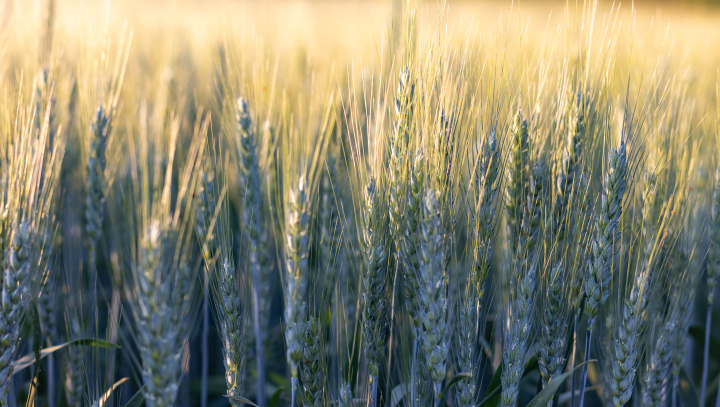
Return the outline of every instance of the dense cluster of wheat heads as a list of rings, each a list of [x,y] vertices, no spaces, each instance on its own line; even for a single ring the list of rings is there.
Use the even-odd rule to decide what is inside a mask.
[[[376,41],[372,54],[348,48],[315,61],[299,44],[293,54],[250,31],[234,32],[232,22],[204,47],[213,50],[210,57],[168,24],[155,31],[132,21],[116,30],[109,2],[77,46],[58,15],[59,0],[41,0],[32,31],[7,7],[0,23],[0,406],[160,406],[358,407],[674,406],[720,405],[714,292],[720,277],[720,102],[711,55],[701,62],[674,48],[671,33],[642,35],[616,6],[593,3],[559,6],[563,18],[551,19],[544,38],[503,19],[485,38],[474,26],[459,34],[451,29],[453,5],[390,1],[388,31],[379,39],[370,30],[351,35],[365,44]]]

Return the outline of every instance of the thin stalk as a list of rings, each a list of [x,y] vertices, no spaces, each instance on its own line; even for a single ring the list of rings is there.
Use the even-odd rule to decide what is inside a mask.
[[[473,375],[472,380],[474,380],[476,385],[475,390],[474,398],[475,404],[479,402],[480,389],[482,382],[480,379],[480,362],[481,364],[483,354],[481,340],[481,335],[483,335],[482,322],[482,301],[479,297],[476,304],[476,315],[477,317],[475,335],[475,345],[474,368],[472,373]]]
[[[574,367],[575,360],[577,349],[577,342],[579,317],[579,313],[577,310],[574,317],[573,336],[573,347],[572,351],[568,365],[568,369],[572,372],[571,375],[571,401],[570,406],[573,407],[575,406],[575,401],[576,381]]]
[[[718,396],[716,400],[716,407],[720,407],[720,390],[718,393]],[[720,389],[720,386],[717,388]]]
[[[255,250],[253,250],[251,254],[251,259],[253,278],[252,297],[253,295],[253,322],[255,337],[256,364],[257,372],[257,393],[256,400],[259,407],[265,407],[265,400],[264,377],[265,377],[263,359],[263,344],[260,320],[258,292],[259,278],[259,273]]]
[[[579,407],[583,407],[586,384],[588,372],[588,362],[590,358],[590,352],[592,336],[593,330],[588,328],[586,341],[585,345],[584,360],[585,365],[583,367],[580,389],[579,398]]]
[[[205,268],[203,278],[204,287],[203,308],[203,324],[201,342],[201,402],[201,407],[207,407],[207,389],[208,367],[209,356],[208,351],[209,319],[209,308],[208,304],[209,288],[209,281],[207,269]]]
[[[416,401],[416,391],[417,369],[417,359],[419,342],[417,338],[419,334],[416,334],[414,339],[413,344],[411,367],[411,379],[410,388],[411,406],[415,407]]]
[[[337,305],[338,301],[337,286],[332,294],[336,297],[333,302],[332,315],[332,320],[331,343],[332,349],[331,349],[334,360],[332,364],[332,375],[331,392],[337,392],[337,394],[331,394],[334,400],[339,398],[339,362],[337,357],[339,348],[338,329],[338,318]]]
[[[371,376],[370,375],[371,387],[371,396],[369,402],[369,406],[372,407],[377,407],[378,380],[377,377]]]
[[[118,327],[118,323],[120,308],[120,293],[119,284],[116,282],[113,286],[111,305],[111,310],[112,320],[109,331],[108,340],[112,343],[117,343]],[[107,365],[107,371],[106,375],[108,388],[113,385],[115,361],[115,352],[109,352],[109,361]]]
[[[296,377],[292,377],[291,380],[291,402],[290,407],[295,407],[296,405],[297,394],[298,386],[298,378]]]
[[[11,379],[11,383],[9,392],[9,396],[7,396],[6,403],[9,407],[17,407],[17,404],[15,392],[15,384],[13,379]]]
[[[48,407],[55,407],[55,401],[54,392],[55,386],[54,363],[54,357],[51,353],[48,357],[48,382],[47,386],[48,388],[47,393],[48,391]]]
[[[679,386],[679,376],[674,374],[673,379],[672,400],[672,407],[677,407],[678,388]]]
[[[392,361],[393,337],[394,316],[396,297],[396,292],[397,280],[399,265],[399,260],[396,264],[395,274],[394,274],[392,291],[391,308],[391,313],[389,331],[388,354],[387,373],[388,371],[386,382],[386,389],[390,389],[391,365]]]
[[[701,404],[706,398],[708,372],[709,350],[710,332],[713,301],[712,302],[713,294],[714,293],[710,293],[708,297],[708,303],[706,315],[705,330],[704,346],[703,359],[703,365],[700,398]],[[720,396],[718,399],[720,400]]]

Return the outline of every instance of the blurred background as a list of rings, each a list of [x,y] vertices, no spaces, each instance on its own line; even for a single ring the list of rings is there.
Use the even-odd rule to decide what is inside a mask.
[[[332,88],[360,68],[382,69],[391,63],[389,48],[402,23],[402,0],[334,1],[121,0],[111,2],[92,0],[56,0],[54,12],[52,62],[57,72],[57,99],[66,104],[73,92],[107,60],[116,62],[117,56],[103,54],[104,50],[116,52],[122,33],[132,33],[125,83],[121,90],[121,108],[128,112],[119,125],[132,129],[134,103],[140,100],[155,100],[161,90],[173,92],[190,124],[196,119],[200,106],[213,113],[212,129],[220,128],[217,97],[219,62],[224,49],[248,50],[275,70],[285,93],[296,94],[311,77]],[[618,59],[628,63],[613,64],[617,79],[626,79],[637,65],[645,66],[659,55],[671,56],[656,63],[682,67],[688,73],[683,76],[699,105],[714,106],[716,74],[720,61],[720,0],[692,0],[626,3],[599,2],[596,15],[598,38],[606,26],[617,27]],[[523,46],[530,60],[536,50],[562,40],[560,25],[569,18],[588,13],[581,2],[547,1],[448,1],[445,16],[439,19],[437,1],[417,2],[419,26],[458,43],[470,41],[481,47],[504,40],[508,49]],[[47,0],[1,0],[0,23],[5,28],[0,49],[0,76],[8,79],[5,93],[19,88],[23,75],[33,77],[38,63],[38,33],[44,29]],[[274,386],[287,385],[281,327],[282,305],[281,288],[278,280],[272,288],[271,341],[266,350],[270,380]],[[189,363],[178,403],[180,407],[198,406],[200,338],[196,327],[190,336]],[[209,392],[212,406],[228,406],[218,334],[212,327]],[[71,136],[87,127],[95,101],[91,90],[80,104],[86,112],[66,130]],[[82,142],[67,146],[68,173],[73,173],[72,165],[82,166]],[[112,270],[113,245],[110,241],[98,255],[98,270]],[[68,219],[83,219],[83,209],[68,189]],[[28,375],[15,377],[17,391],[27,388]],[[71,224],[66,233],[81,241],[82,230]],[[132,376],[131,361],[117,369],[122,376]],[[689,340],[690,360],[701,360],[696,347]],[[61,288],[67,296],[75,289],[69,277]],[[702,322],[705,308],[698,305],[694,318]],[[68,320],[68,311],[62,309],[56,314],[59,321]],[[74,180],[84,183],[81,167]],[[229,191],[233,202],[239,201],[237,191]],[[100,280],[110,287],[110,272]],[[712,365],[710,378],[714,377],[720,366]],[[720,324],[715,324],[713,333],[720,336]],[[697,298],[706,298],[701,284]],[[122,401],[135,391],[124,390]],[[91,323],[84,330],[93,333]],[[78,274],[84,264],[78,261]],[[159,83],[171,84],[164,89]]]

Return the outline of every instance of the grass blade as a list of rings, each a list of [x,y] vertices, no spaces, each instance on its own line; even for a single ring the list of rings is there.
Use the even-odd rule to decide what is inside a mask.
[[[574,371],[588,363],[595,361],[596,360],[590,360],[590,361],[582,363],[574,367],[574,369],[563,374],[551,380],[532,400],[527,407],[540,407],[547,406],[548,402],[552,399],[554,395],[559,388],[566,379],[571,376]]]
[[[271,396],[268,402],[268,407],[277,407],[278,404],[281,396],[285,388],[281,386],[280,388],[279,386]]]
[[[472,377],[471,373],[461,373],[456,375],[447,383],[445,387],[440,394],[438,400],[438,406],[444,407],[447,403],[447,399],[449,392],[453,385],[457,383],[462,380],[467,379]]]
[[[54,346],[42,349],[40,352],[40,357],[43,358],[51,354],[68,346],[74,345],[79,346],[88,346],[100,348],[119,348],[121,347],[108,341],[97,339],[78,339]],[[24,356],[17,360],[14,368],[13,375],[34,364],[36,360],[36,354],[32,353]]]
[[[124,407],[141,407],[143,404],[145,400],[144,392],[146,388],[146,385],[143,385],[130,400],[126,403]]]
[[[257,405],[248,399],[244,397],[240,396],[236,396],[226,395],[224,396],[232,400],[237,401],[256,407],[258,407]]]

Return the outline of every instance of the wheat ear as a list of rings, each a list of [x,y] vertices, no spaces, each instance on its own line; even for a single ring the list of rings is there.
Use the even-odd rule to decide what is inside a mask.
[[[427,366],[430,369],[436,403],[439,403],[439,396],[443,380],[446,374],[445,363],[448,351],[448,343],[446,334],[447,324],[447,274],[445,264],[445,236],[442,219],[443,213],[438,198],[438,193],[432,188],[428,188],[424,201],[423,211],[420,258],[420,295],[422,307],[422,317],[424,328],[422,342],[425,353]]]
[[[612,265],[617,251],[616,247],[620,239],[620,220],[622,212],[622,202],[626,186],[627,159],[624,139],[620,143],[617,149],[611,149],[609,156],[609,161],[604,179],[604,189],[602,194],[601,211],[596,221],[596,236],[592,243],[592,260],[588,261],[584,283],[586,298],[585,311],[588,316],[588,328],[585,348],[584,363],[589,361],[593,329],[598,311],[606,301],[610,293],[610,286],[612,275]],[[580,407],[583,407],[587,375],[587,363],[583,368],[580,392]]]
[[[241,97],[237,102],[236,120],[240,166],[239,170],[240,188],[243,199],[243,210],[242,217],[249,245],[250,265],[252,273],[253,324],[255,335],[256,366],[258,373],[257,390],[257,404],[261,407],[265,406],[263,346],[263,338],[261,316],[261,301],[266,301],[260,297],[260,293],[269,291],[260,286],[268,281],[261,278],[260,274],[268,270],[260,270],[259,257],[259,251],[264,250],[259,245],[262,232],[261,227],[262,193],[260,187],[260,178],[256,147],[256,143],[251,120],[246,101]]]
[[[554,244],[559,245],[564,240],[567,235],[567,231],[572,228],[572,224],[568,224],[569,216],[568,212],[571,196],[575,189],[576,177],[576,173],[578,169],[582,152],[582,144],[585,132],[584,100],[581,94],[578,93],[571,108],[569,116],[567,143],[560,164],[560,171],[557,178],[557,193],[553,212],[552,235],[555,240]]]
[[[307,287],[307,281],[308,263],[307,256],[309,240],[308,232],[309,224],[308,203],[305,188],[305,179],[301,177],[295,190],[291,192],[288,212],[286,216],[286,269],[285,310],[284,314],[285,322],[285,339],[287,351],[287,360],[291,370],[292,398],[291,403],[292,407],[296,406],[297,393],[299,386],[299,365],[302,359],[302,338],[305,332],[306,305],[305,298]]]
[[[243,379],[244,347],[242,310],[240,301],[242,294],[238,286],[236,274],[230,259],[226,257],[221,260],[218,270],[218,289],[219,297],[216,301],[220,315],[219,322],[224,356],[223,361],[225,368],[225,377],[228,395],[235,396],[241,396]],[[235,400],[231,401],[234,407],[238,407],[242,404]]]
[[[101,104],[98,108],[91,124],[90,135],[90,146],[87,167],[87,188],[85,218],[85,227],[89,245],[88,251],[91,274],[96,273],[97,253],[97,243],[102,234],[102,226],[104,215],[104,204],[105,200],[104,191],[106,159],[105,155],[112,122],[110,112]]]
[[[533,261],[527,271],[513,288],[513,293],[507,331],[505,335],[505,344],[503,350],[503,368],[501,378],[502,391],[501,396],[501,407],[516,407],[519,391],[519,382],[524,372],[527,347],[532,326],[532,318],[534,310],[534,294],[536,283],[537,262]]]
[[[405,211],[404,203],[407,198],[406,193],[407,184],[405,179],[406,167],[405,158],[407,154],[409,139],[409,129],[413,114],[413,107],[414,85],[410,83],[410,74],[407,67],[400,72],[394,103],[395,123],[390,143],[389,200],[389,217],[392,235],[399,249],[404,233],[404,224],[403,220]],[[397,255],[402,255],[399,250]]]
[[[511,139],[510,156],[507,168],[507,176],[505,192],[505,207],[507,227],[507,235],[509,248],[511,252],[516,252],[518,248],[518,243],[525,199],[529,185],[529,140],[527,124],[520,112],[517,112],[514,118],[511,133]]]
[[[321,407],[323,404],[323,389],[324,385],[322,373],[321,354],[322,341],[321,340],[321,327],[316,318],[312,317],[308,320],[304,337],[302,368],[302,375],[304,390],[304,407]]]
[[[476,357],[475,351],[476,339],[477,308],[474,304],[474,298],[469,298],[460,306],[459,321],[459,349],[456,364],[458,369],[464,373],[469,373],[472,375],[470,379],[462,381],[457,384],[457,405],[460,407],[471,407],[475,406],[475,393],[476,389],[475,376],[476,367],[475,363]],[[470,297],[475,294],[471,292],[466,296]]]
[[[363,320],[363,338],[365,355],[368,361],[369,386],[371,387],[371,402],[373,406],[377,405],[378,367],[384,350],[386,323],[386,310],[387,304],[385,291],[386,287],[387,271],[386,234],[384,226],[386,222],[385,208],[382,191],[376,186],[375,180],[371,179],[366,187],[364,215],[365,224],[363,236],[364,260],[364,270],[362,278]]]
[[[642,392],[642,405],[647,406],[656,406],[662,404],[665,379],[670,376],[671,366],[671,338],[675,329],[675,315],[670,315],[663,325],[656,340],[654,349],[650,357],[646,375]]]
[[[641,338],[641,327],[642,323],[641,316],[647,300],[647,285],[650,268],[648,264],[642,264],[643,269],[635,278],[630,294],[624,305],[622,319],[614,343],[615,356],[612,362],[611,385],[614,407],[622,407],[627,403],[632,395],[637,367]]]
[[[564,269],[562,263],[557,263],[552,267],[545,290],[545,297],[540,330],[538,362],[542,376],[543,387],[562,373],[564,366],[566,345],[565,341],[567,324],[563,305],[563,285]],[[552,406],[552,400],[547,405]]]

